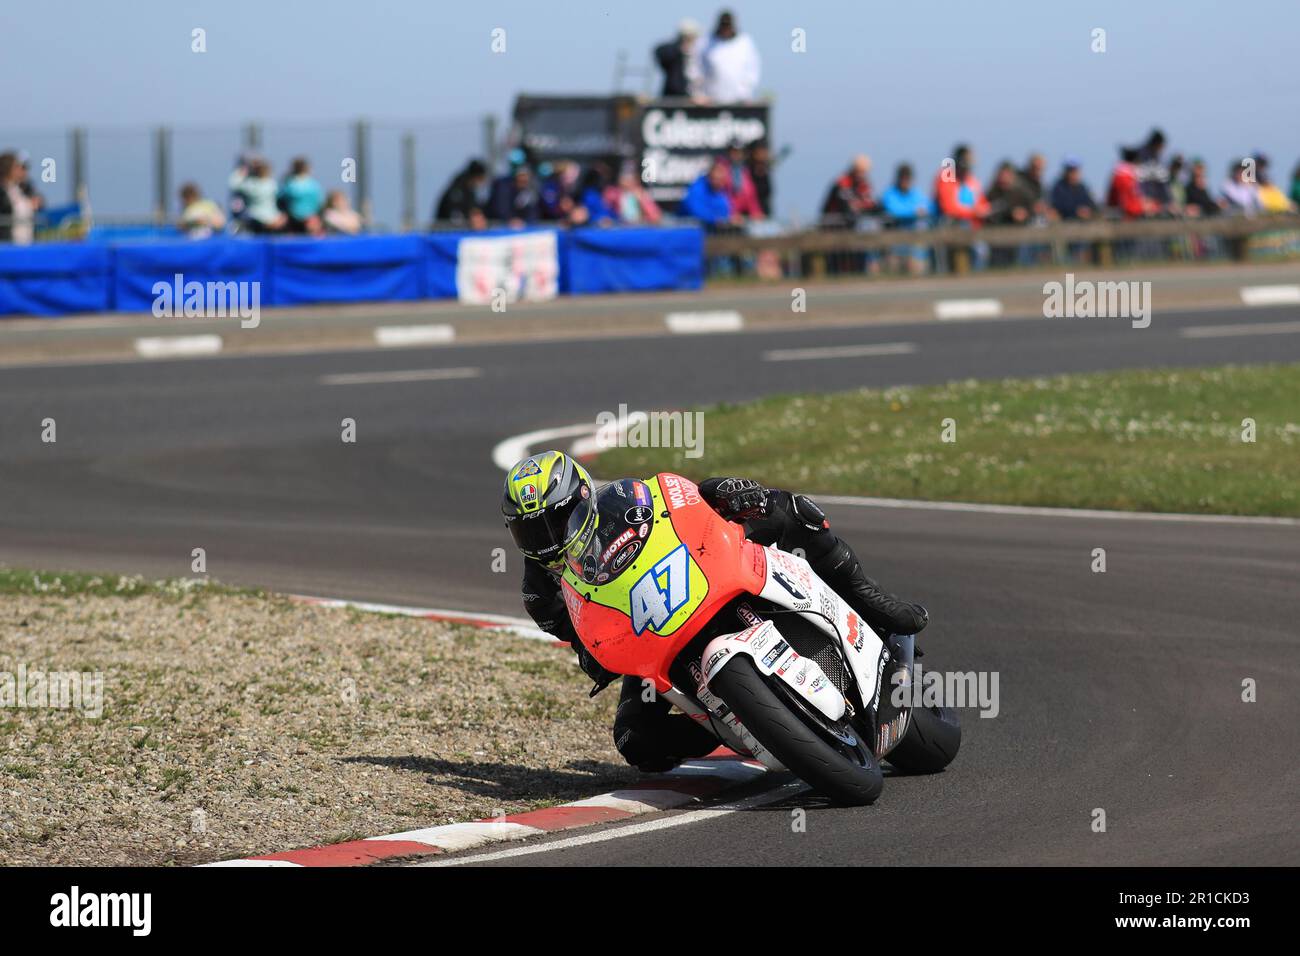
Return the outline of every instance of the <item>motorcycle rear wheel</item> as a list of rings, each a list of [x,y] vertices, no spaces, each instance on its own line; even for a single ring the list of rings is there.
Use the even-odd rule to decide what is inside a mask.
[[[797,704],[785,702],[776,689],[761,675],[747,656],[735,655],[710,682],[711,689],[733,710],[750,733],[787,768],[815,790],[839,804],[866,805],[874,802],[883,788],[883,775],[867,741],[859,737],[854,748],[843,742],[833,746],[824,733],[809,725],[811,718],[800,712]]]
[[[909,726],[901,741],[883,758],[896,769],[906,774],[929,774],[941,771],[955,759],[961,740],[961,728],[957,712],[947,707],[915,707],[911,712]]]

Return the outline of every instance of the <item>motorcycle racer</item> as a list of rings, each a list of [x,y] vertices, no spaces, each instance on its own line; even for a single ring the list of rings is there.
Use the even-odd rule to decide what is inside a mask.
[[[595,683],[592,696],[618,677],[601,666],[580,641],[570,620],[560,586],[565,555],[584,549],[597,529],[596,484],[585,468],[570,456],[554,450],[527,457],[507,472],[502,506],[505,523],[525,560],[522,589],[525,606],[539,628],[572,645],[582,669]],[[899,600],[866,575],[852,548],[835,534],[821,509],[808,496],[766,487],[747,477],[714,477],[699,484],[700,496],[720,517],[743,525],[750,541],[803,555],[818,575],[880,634],[917,634],[926,626],[929,617],[924,607]],[[643,682],[636,676],[624,676],[613,728],[616,747],[628,763],[646,772],[666,771],[686,759],[705,755],[718,745],[715,737],[685,714],[670,714],[671,704],[659,696],[643,700]]]

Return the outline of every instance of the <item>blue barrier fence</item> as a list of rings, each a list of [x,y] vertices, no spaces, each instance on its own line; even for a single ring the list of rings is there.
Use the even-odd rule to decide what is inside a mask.
[[[277,305],[456,298],[461,239],[528,234],[504,231],[318,239],[216,237],[198,241],[176,240],[52,243],[29,246],[0,246],[0,315],[58,316],[72,313],[152,310],[157,282],[172,285],[178,273],[188,282],[259,282],[262,305]],[[698,227],[630,228],[556,231],[557,286],[561,295],[696,289],[702,285],[704,270],[704,235]]]

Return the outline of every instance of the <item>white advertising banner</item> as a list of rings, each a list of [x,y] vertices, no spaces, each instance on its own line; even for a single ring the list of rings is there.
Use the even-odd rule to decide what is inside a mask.
[[[525,300],[532,301],[555,299],[558,291],[558,237],[555,231],[531,231],[508,235],[461,238],[457,248],[457,273],[456,278],[459,302],[491,305]]]

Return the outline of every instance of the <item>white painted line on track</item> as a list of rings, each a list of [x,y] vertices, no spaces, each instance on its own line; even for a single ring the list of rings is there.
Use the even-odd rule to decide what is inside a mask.
[[[762,357],[764,361],[788,361],[834,359],[916,353],[917,349],[914,343],[906,342],[887,343],[771,350],[763,352]]]
[[[1212,325],[1187,327],[1180,330],[1180,336],[1187,338],[1213,338],[1278,334],[1291,334],[1300,332],[1300,320],[1289,322],[1248,323],[1229,325]]]
[[[323,376],[318,380],[320,384],[333,386],[348,385],[394,383],[474,378],[481,375],[481,369],[473,367],[454,367],[449,368],[361,373],[342,373]]]
[[[743,316],[738,310],[716,311],[678,312],[666,314],[665,321],[670,332],[677,334],[694,334],[742,330],[744,326]]]
[[[1167,521],[1201,523],[1300,526],[1300,518],[1211,514],[1166,513],[1005,505],[993,504],[825,495],[813,493],[816,502],[866,507],[965,512],[1010,515],[1141,521]]]
[[[1275,285],[1249,286],[1240,288],[1240,295],[1243,303],[1249,306],[1266,306],[1282,304],[1300,304],[1300,285],[1291,285],[1279,284]]]
[[[528,455],[536,446],[562,438],[575,438],[594,435],[598,427],[596,422],[592,422],[555,428],[541,429],[504,439],[495,446],[492,453],[492,460],[499,469],[505,471]]]
[[[340,608],[352,608],[361,611],[464,623],[476,626],[510,633],[522,637],[552,643],[558,642],[554,636],[538,628],[532,619],[484,612],[437,608],[429,608],[299,595],[290,595],[293,600],[319,607]]]
[[[985,298],[987,299],[967,299],[939,300],[934,303],[934,313],[936,318],[943,321],[988,318],[996,318],[1002,316],[1002,303],[997,299]]]
[[[455,328],[448,324],[424,324],[420,325],[381,326],[374,328],[374,341],[381,347],[397,347],[446,343],[455,340]]]
[[[221,336],[214,334],[183,336],[139,337],[134,340],[134,347],[137,354],[145,358],[162,358],[217,354],[223,349]]]
[[[445,867],[487,862],[572,848],[626,838],[685,825],[718,819],[736,812],[750,809],[793,797],[810,789],[804,783],[793,781],[775,788],[728,804],[691,811],[653,820],[619,826],[575,837],[537,844],[443,860],[432,860],[414,865],[425,867]]]

